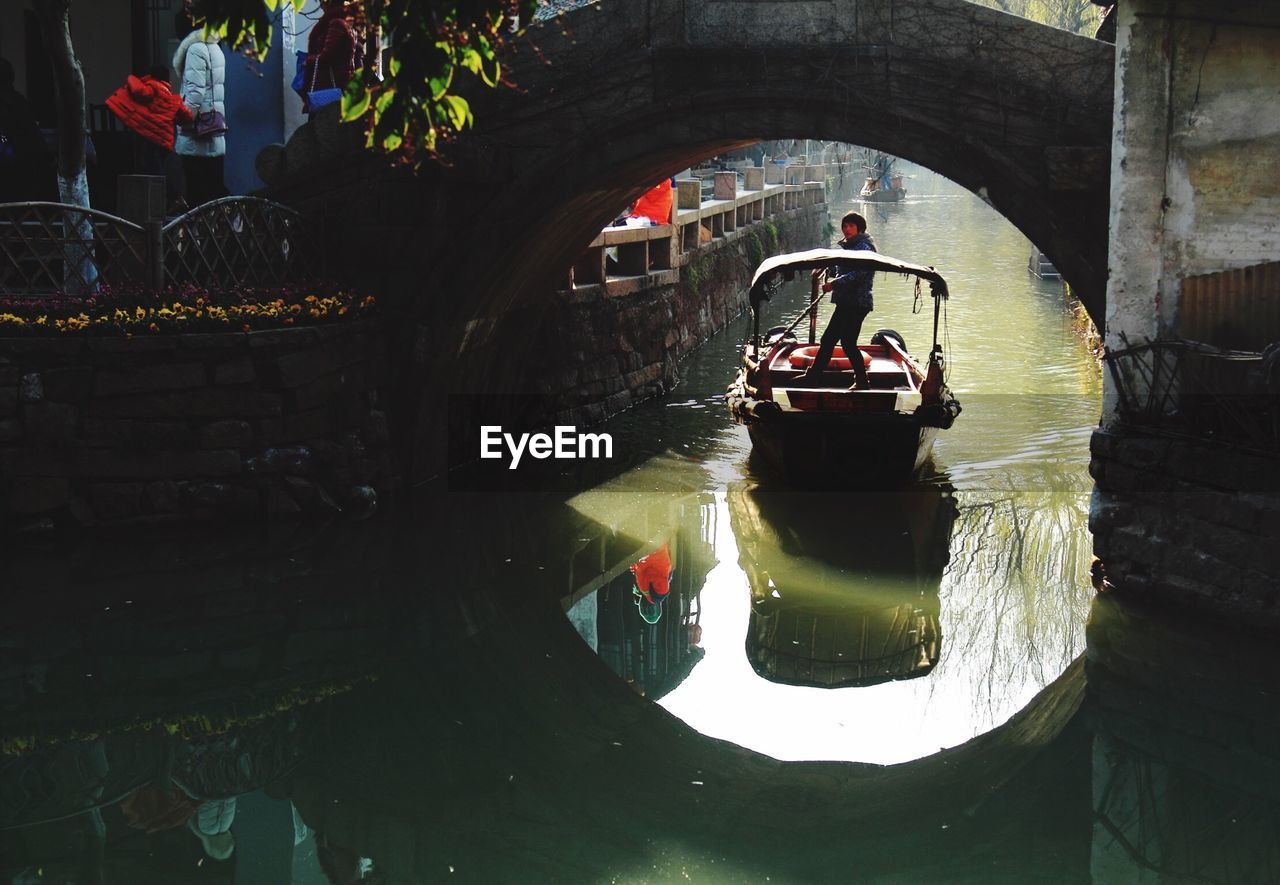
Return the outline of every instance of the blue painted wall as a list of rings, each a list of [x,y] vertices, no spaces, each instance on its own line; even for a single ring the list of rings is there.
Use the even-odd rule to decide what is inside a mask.
[[[225,183],[231,193],[241,195],[264,187],[255,170],[255,159],[261,148],[269,144],[283,142],[283,52],[281,48],[281,28],[275,27],[272,34],[272,43],[265,62],[248,61],[242,54],[226,51],[226,115],[229,128],[225,164]]]

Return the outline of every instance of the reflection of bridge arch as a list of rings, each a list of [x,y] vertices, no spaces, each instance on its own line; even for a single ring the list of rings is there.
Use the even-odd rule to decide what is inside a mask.
[[[803,881],[870,879],[911,870],[1009,870],[1007,881],[1028,881],[1049,863],[1087,864],[1088,852],[1071,852],[1076,840],[1088,839],[1087,736],[1073,717],[1084,691],[1083,669],[1077,663],[1008,724],[964,745],[907,765],[886,767],[840,763],[782,763],[696,733],[655,705],[634,695],[602,665],[564,617],[560,601],[572,539],[613,536],[623,548],[646,539],[644,513],[626,514],[621,493],[598,498],[613,524],[590,518],[584,501],[570,520],[555,512],[503,512],[485,495],[475,509],[450,499],[447,519],[428,519],[406,536],[383,537],[378,525],[316,540],[316,550],[289,549],[287,564],[206,575],[209,595],[236,590],[247,603],[276,604],[284,589],[303,606],[295,623],[257,616],[219,641],[243,640],[244,631],[281,627],[280,641],[317,665],[355,655],[373,664],[380,678],[231,733],[289,763],[270,794],[293,799],[308,824],[393,873],[391,881],[428,881],[450,864],[464,881],[594,880],[609,872],[661,880],[679,879],[681,863],[701,864],[706,876]],[[142,742],[126,728],[101,733],[109,774],[133,759],[140,784],[164,770],[163,741]],[[660,511],[689,494],[671,465],[664,465],[665,490],[640,492],[644,511]],[[309,641],[313,621],[344,623],[358,613],[363,628]],[[150,607],[133,606],[123,624],[142,636],[157,633]],[[512,561],[473,557],[489,541],[485,531],[511,545]],[[184,619],[163,621],[165,631],[210,629],[198,607]],[[370,573],[348,579],[326,563],[364,561]],[[376,545],[373,559],[362,556],[361,538]],[[1060,776],[1078,765],[1079,778]]]

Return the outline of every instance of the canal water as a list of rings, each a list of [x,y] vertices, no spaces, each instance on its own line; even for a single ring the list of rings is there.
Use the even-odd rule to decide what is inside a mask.
[[[1081,654],[1089,598],[1088,443],[1100,411],[1100,366],[1073,332],[1061,285],[1028,273],[1029,241],[980,199],[938,175],[918,169],[903,203],[834,202],[830,214],[835,228],[846,210],[863,212],[880,252],[940,269],[951,286],[941,333],[949,368],[949,384],[965,409],[953,429],[940,433],[932,465],[918,485],[895,495],[790,491],[750,459],[750,440],[727,416],[721,396],[737,365],[749,324],[745,317],[697,350],[681,367],[681,383],[664,400],[641,406],[607,424],[619,447],[638,461],[632,469],[569,503],[594,509],[593,497],[645,499],[654,473],[669,476],[674,468],[698,494],[674,507],[666,520],[638,507],[642,528],[615,516],[617,530],[649,537],[660,560],[681,545],[699,575],[675,575],[681,589],[659,607],[633,595],[630,570],[575,603],[571,615],[587,639],[633,685],[699,731],[781,759],[903,763],[961,743],[1005,722]],[[877,328],[894,328],[921,359],[932,343],[932,301],[906,278],[880,273],[875,284],[876,308],[864,324],[863,341]],[[789,322],[808,302],[807,282],[797,281],[765,307],[762,328]],[[668,624],[648,624],[642,615],[682,621],[698,640],[687,652],[671,655]],[[823,303],[819,335],[833,306]]]
[[[939,440],[932,469],[911,489],[889,494],[789,490],[751,463],[746,435],[729,422],[720,396],[737,364],[745,319],[712,339],[683,364],[678,388],[609,422],[616,454],[610,463],[556,465],[558,483],[490,486],[455,475],[370,520],[168,532],[143,527],[129,537],[0,537],[0,883],[289,883],[757,883],[1260,883],[1280,880],[1280,762],[1272,738],[1280,726],[1280,668],[1268,646],[1243,633],[1175,622],[1093,592],[1089,582],[1087,438],[1098,413],[1098,369],[1071,334],[1058,287],[1027,276],[1028,243],[976,198],[922,171],[905,203],[867,211],[881,251],[939,267],[953,285],[947,325],[951,383],[966,411]],[[930,319],[899,279],[880,276],[869,328],[894,327],[917,353],[927,349]],[[805,293],[786,291],[769,306],[780,318],[799,310]],[[670,588],[661,598],[636,600],[635,573]]]

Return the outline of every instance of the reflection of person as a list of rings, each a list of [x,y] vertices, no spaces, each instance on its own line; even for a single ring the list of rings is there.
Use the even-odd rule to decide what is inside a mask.
[[[649,624],[656,624],[662,615],[662,603],[670,593],[670,585],[673,568],[668,546],[665,542],[658,549],[637,561],[629,568],[635,580],[634,593],[641,617]]]
[[[823,284],[822,290],[830,293],[835,309],[821,338],[819,349],[811,366],[794,380],[800,383],[816,380],[825,369],[838,341],[850,360],[856,379],[850,389],[869,388],[869,380],[857,344],[863,321],[873,308],[872,288],[875,272],[836,265],[836,277]],[[855,212],[849,212],[842,219],[841,228],[844,238],[840,245],[845,249],[859,251],[877,251],[871,238],[866,231],[866,218]]]
[[[215,112],[225,116],[225,57],[215,33],[205,36],[202,28],[197,28],[184,38],[173,57],[173,67],[180,79],[180,96],[193,114]],[[174,151],[181,157],[186,184],[186,199],[190,205],[195,206],[227,195],[224,180],[225,134],[200,136],[192,129],[179,129],[174,142]]]

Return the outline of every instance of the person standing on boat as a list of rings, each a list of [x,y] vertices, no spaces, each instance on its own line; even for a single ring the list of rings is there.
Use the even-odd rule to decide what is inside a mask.
[[[822,285],[822,292],[831,292],[831,301],[836,306],[821,337],[819,349],[811,366],[795,380],[800,383],[816,380],[826,368],[838,341],[850,360],[856,379],[850,389],[864,389],[869,387],[869,379],[856,343],[864,320],[873,308],[872,290],[875,272],[837,265],[832,268],[836,275]],[[851,211],[844,215],[841,222],[841,230],[844,236],[840,244],[845,249],[857,251],[877,251],[870,235],[866,232],[867,222],[861,214]]]

